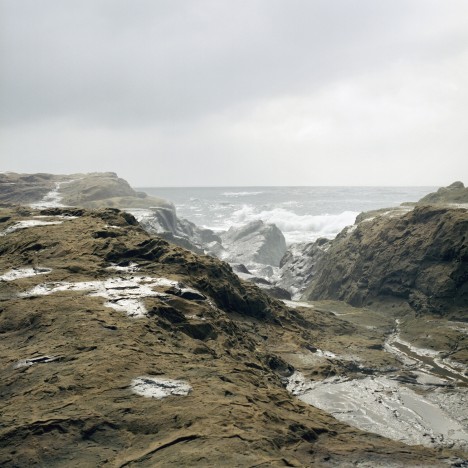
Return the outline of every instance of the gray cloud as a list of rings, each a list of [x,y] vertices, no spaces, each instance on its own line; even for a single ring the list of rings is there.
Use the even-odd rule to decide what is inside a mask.
[[[305,180],[304,173],[287,177],[288,183],[386,183],[439,184],[468,172],[463,152],[468,142],[466,135],[468,32],[468,3],[464,0],[402,0],[379,2],[372,0],[247,0],[235,2],[216,0],[129,1],[119,0],[0,0],[1,32],[0,112],[3,161],[6,170],[76,171],[115,169],[136,183],[173,185],[280,184],[285,180],[284,168],[302,164],[313,175],[320,166],[320,175]],[[422,180],[415,172],[425,157],[435,166]],[[175,168],[161,177],[161,166],[170,160],[187,169],[187,175]],[[381,165],[389,178],[380,178],[367,169]],[[443,172],[435,152],[450,162],[451,170]],[[405,162],[409,170],[405,179],[395,167]]]

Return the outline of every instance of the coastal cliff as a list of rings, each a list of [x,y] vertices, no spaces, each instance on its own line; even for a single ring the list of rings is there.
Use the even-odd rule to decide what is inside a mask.
[[[427,206],[422,206],[400,216],[380,216],[362,221],[344,231],[334,240],[316,268],[317,272],[304,294],[304,299],[339,299],[356,306],[370,305],[376,301],[390,301],[401,305],[407,304],[418,313],[453,314],[463,316],[468,302],[468,212],[463,209]]]

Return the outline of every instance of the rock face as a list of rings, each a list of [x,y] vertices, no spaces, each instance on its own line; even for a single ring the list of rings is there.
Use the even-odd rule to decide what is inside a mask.
[[[286,251],[286,244],[284,236],[278,228],[273,224],[265,224],[262,220],[253,221],[240,228],[231,227],[227,232],[221,235],[223,246],[228,252],[227,261],[234,263],[248,263],[252,262],[275,266],[279,266],[281,259]]]
[[[0,202],[15,203],[31,203],[41,199],[55,187],[55,176],[48,174],[20,174],[10,172],[6,173],[0,173]]]
[[[195,224],[177,217],[174,205],[168,201],[149,196],[143,192],[138,192],[131,188],[127,181],[119,177],[113,172],[101,173],[78,174],[68,175],[36,174],[18,174],[12,173],[0,174],[0,201],[12,203],[31,204],[44,207],[49,206],[73,206],[91,208],[113,208],[126,209],[137,217],[143,227],[153,234],[159,234],[166,239],[178,245],[198,253],[204,253],[205,245],[215,241],[219,242],[220,238],[210,230],[198,228]]]
[[[317,265],[324,255],[330,245],[331,241],[325,238],[321,238],[312,243],[306,243],[292,244],[281,260],[280,265],[280,269],[276,285],[289,291],[293,298],[299,299],[317,272]]]
[[[382,216],[363,222],[343,231],[331,244],[329,249],[316,266],[318,272],[304,294],[304,299],[340,299],[357,306],[367,305],[374,301],[387,299],[407,303],[418,313],[428,312],[442,314],[451,312],[463,314],[468,304],[468,210],[423,206],[398,217]]]
[[[142,227],[150,234],[158,234],[167,240],[187,249],[195,252],[201,254],[210,249],[210,244],[214,242],[221,242],[220,237],[210,230],[197,227],[194,223],[177,217],[175,207],[173,205],[165,207],[158,207],[151,210],[130,211],[134,214]]]
[[[84,206],[89,203],[111,198],[122,197],[137,197],[137,193],[131,188],[127,181],[118,177],[115,173],[110,172],[108,173],[92,173],[82,177],[79,176],[68,183],[61,188],[64,204],[74,206]]]
[[[419,204],[468,204],[468,187],[465,187],[463,183],[459,181],[453,183],[447,187],[442,187],[435,192],[427,195],[417,202]]]
[[[171,204],[164,200],[154,197],[150,197],[143,193],[134,191],[125,180],[120,178],[113,172],[64,175],[42,174],[18,174],[9,172],[0,174],[0,201],[7,203],[32,204],[40,205],[42,200],[46,197],[48,193],[53,192],[56,205],[75,206],[90,208],[102,208],[106,207],[123,208],[171,207]],[[51,206],[50,200],[43,206]]]
[[[330,315],[314,315],[316,323],[263,294],[256,286],[242,282],[227,264],[208,256],[199,256],[147,234],[130,214],[113,209],[90,211],[80,208],[53,208],[37,211],[23,207],[0,209],[0,359],[0,415],[0,465],[5,466],[233,466],[387,466],[389,462],[404,466],[440,466],[445,455],[428,449],[414,448],[348,427],[324,413],[295,399],[285,388],[285,381],[295,369],[277,353],[309,353],[315,328],[350,330]],[[331,371],[328,363],[323,372]]]

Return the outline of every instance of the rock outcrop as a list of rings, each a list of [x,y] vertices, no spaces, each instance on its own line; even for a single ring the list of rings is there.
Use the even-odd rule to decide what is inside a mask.
[[[200,228],[190,221],[183,219],[177,217],[174,205],[165,207],[159,207],[149,210],[130,210],[131,213],[135,215],[141,226],[150,234],[158,234],[167,240],[192,251],[201,254],[210,249],[213,242],[220,243],[221,239],[212,230]]]
[[[352,428],[294,398],[285,387],[285,381],[295,369],[278,354],[309,353],[317,328],[347,332],[353,328],[333,318],[333,314],[313,314],[308,318],[263,294],[257,287],[241,281],[227,264],[208,256],[199,256],[145,233],[132,215],[113,209],[90,211],[80,208],[53,208],[37,211],[24,207],[0,209],[0,411],[3,420],[0,429],[0,465],[5,466],[253,466],[340,466],[363,465],[440,466],[448,455],[426,448],[412,447]],[[322,372],[330,372],[334,369],[327,363]]]
[[[0,202],[7,203],[21,203],[26,204],[35,202],[40,200],[55,187],[55,176],[51,174],[20,174],[9,172],[4,173],[0,173]]]
[[[224,260],[234,263],[257,263],[275,266],[279,266],[281,259],[286,251],[286,244],[284,236],[280,230],[273,224],[267,224],[260,220],[253,221],[240,228],[231,227],[229,230],[221,235],[223,246],[227,250],[227,255]]]
[[[442,187],[437,190],[437,192],[431,193],[427,195],[418,201],[418,204],[468,204],[468,187],[465,187],[461,181],[457,181],[446,187]]]
[[[316,266],[317,273],[304,294],[304,299],[339,299],[357,306],[369,305],[376,301],[386,300],[409,304],[417,313],[465,314],[468,303],[468,210],[429,206],[421,206],[401,216],[379,216],[370,220],[365,220],[343,231],[331,244],[329,249]]]
[[[5,203],[28,204],[52,206],[52,201],[57,205],[86,207],[87,208],[99,208],[110,207],[123,209],[128,208],[161,208],[171,207],[170,203],[159,198],[148,196],[144,193],[135,191],[124,179],[120,178],[114,172],[96,173],[63,175],[45,174],[20,174],[8,172],[0,174],[0,201]],[[53,193],[54,200],[47,200],[47,195]]]
[[[311,243],[300,243],[291,245],[281,260],[280,265],[280,269],[276,285],[288,291],[294,299],[299,299],[317,272],[317,264],[325,254],[330,245],[331,241],[325,238],[320,238],[316,241]]]

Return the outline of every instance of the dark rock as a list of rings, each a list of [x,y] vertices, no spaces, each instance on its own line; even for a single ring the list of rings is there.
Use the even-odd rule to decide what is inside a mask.
[[[405,302],[419,313],[429,312],[443,314],[468,306],[468,211],[461,209],[421,206],[399,217],[380,216],[371,221],[365,221],[356,225],[352,231],[345,230],[332,242],[330,248],[317,264],[317,272],[304,295],[305,300],[324,299],[339,299],[356,306],[369,305],[376,299],[390,298],[399,302]]]
[[[282,377],[289,377],[293,374],[295,370],[293,366],[289,364],[281,358],[277,356],[273,355],[268,357],[267,364],[269,368]]]
[[[267,294],[271,297],[278,299],[285,300],[291,300],[292,298],[291,293],[288,291],[280,287],[276,286],[263,286],[260,284],[261,289]]]
[[[192,338],[203,341],[210,340],[215,340],[218,335],[215,329],[212,324],[204,322],[196,323],[185,322],[177,328],[184,333]]]
[[[437,192],[431,193],[427,195],[418,201],[418,204],[438,204],[459,203],[464,204],[468,203],[468,187],[465,187],[463,183],[458,180],[447,187],[442,187],[437,190]]]
[[[231,266],[234,272],[238,273],[251,274],[250,272],[244,264],[231,264]]]
[[[194,290],[189,288],[180,288],[176,293],[176,295],[184,299],[190,300],[193,301],[202,301],[206,300],[206,296],[205,296],[197,291]]]

